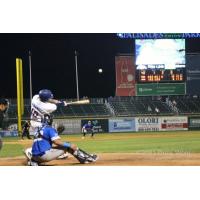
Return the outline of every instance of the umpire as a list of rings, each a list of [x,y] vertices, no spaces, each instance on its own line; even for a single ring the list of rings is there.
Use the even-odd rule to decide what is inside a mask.
[[[9,103],[7,99],[0,99],[0,131],[3,127],[3,122],[6,115],[8,109]],[[3,142],[1,138],[1,134],[0,137],[0,151],[3,145]]]
[[[31,121],[26,121],[24,125],[23,124],[22,137],[23,140],[25,136],[29,139],[32,139],[30,136],[29,130],[31,125],[30,122]]]
[[[9,103],[7,99],[0,99],[0,131],[3,127],[3,122],[5,117],[8,110]]]

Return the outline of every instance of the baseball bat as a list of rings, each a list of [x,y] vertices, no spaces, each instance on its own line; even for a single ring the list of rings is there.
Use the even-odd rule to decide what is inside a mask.
[[[83,99],[85,100],[74,101],[70,102],[66,102],[68,106],[69,105],[74,105],[85,104],[89,104],[90,103],[89,99]]]

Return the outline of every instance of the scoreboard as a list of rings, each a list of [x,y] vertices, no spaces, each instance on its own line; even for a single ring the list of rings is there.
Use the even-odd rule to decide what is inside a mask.
[[[177,83],[185,82],[186,78],[186,73],[185,50],[185,39],[135,39],[135,51],[136,58],[135,62],[136,66],[136,81],[139,83],[168,83],[172,82]]]
[[[185,80],[185,70],[184,68],[182,69],[177,69],[165,70],[161,69],[153,70],[149,69],[145,70],[146,69],[140,70],[136,70],[136,78],[137,82],[141,83],[154,82],[184,82]]]

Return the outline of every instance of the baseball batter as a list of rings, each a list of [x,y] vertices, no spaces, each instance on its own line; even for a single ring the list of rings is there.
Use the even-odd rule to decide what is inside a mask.
[[[45,114],[50,114],[54,112],[57,108],[59,106],[67,106],[67,104],[65,101],[61,101],[54,99],[53,94],[50,90],[46,89],[43,89],[39,91],[39,94],[33,96],[33,98],[31,104],[31,122],[30,120],[31,125],[30,130],[30,134],[35,136],[37,132],[42,126],[42,118],[43,118]],[[65,155],[60,156],[60,158],[65,158],[69,155],[67,154],[63,154]],[[31,147],[29,150],[29,154],[31,154]]]
[[[32,132],[32,134],[36,133],[38,128],[40,128],[42,125],[41,121],[44,114],[50,114],[56,110],[58,106],[67,106],[67,104],[65,101],[61,101],[54,99],[53,100],[53,95],[51,91],[46,89],[44,89],[39,91],[39,94],[35,95],[32,100],[31,105],[31,128],[30,132]]]

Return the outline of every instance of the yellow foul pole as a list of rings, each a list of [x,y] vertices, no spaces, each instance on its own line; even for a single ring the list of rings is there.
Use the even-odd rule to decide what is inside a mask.
[[[21,104],[21,115],[25,114],[24,113],[24,105],[23,90],[23,70],[22,63],[22,59],[20,59],[20,84],[21,90],[20,95],[21,99],[20,97],[21,102],[20,100]]]
[[[23,81],[22,64],[22,60],[20,58],[16,58],[16,71],[17,87],[17,105],[18,121],[18,130],[19,134],[22,132],[21,117],[24,111],[23,94]]]

